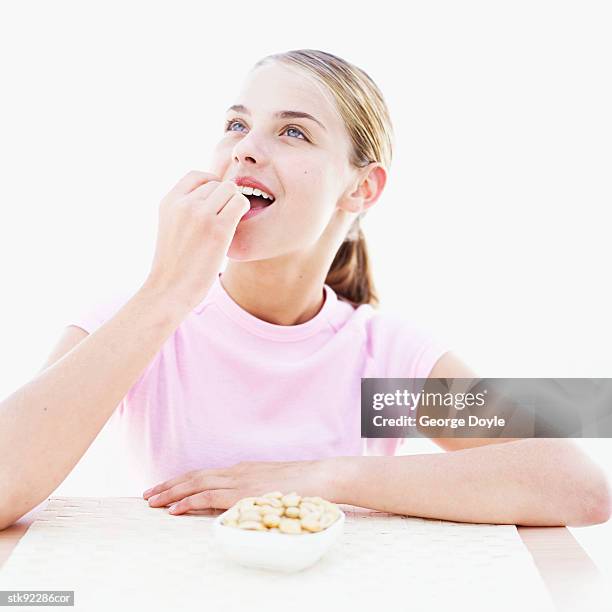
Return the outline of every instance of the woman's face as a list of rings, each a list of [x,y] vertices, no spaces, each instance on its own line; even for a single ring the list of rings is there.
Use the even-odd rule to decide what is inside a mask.
[[[243,261],[270,258],[313,247],[328,225],[344,232],[355,215],[347,215],[347,211],[354,212],[346,196],[354,191],[357,177],[356,168],[350,164],[351,144],[348,133],[331,97],[315,80],[301,71],[276,62],[258,67],[250,73],[234,105],[227,113],[224,134],[214,150],[211,171],[225,180],[237,180],[248,177],[262,183],[274,198],[274,202],[253,217],[240,220],[228,253],[229,258]]]

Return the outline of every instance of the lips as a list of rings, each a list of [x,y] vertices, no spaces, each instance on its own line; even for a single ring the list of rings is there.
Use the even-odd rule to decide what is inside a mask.
[[[268,186],[252,177],[248,176],[240,176],[242,177],[237,177],[233,180],[238,186],[245,187],[251,187],[254,189],[258,189],[268,194],[273,197],[272,203],[276,199],[274,194]]]
[[[269,206],[277,200],[271,189],[264,183],[250,176],[241,176],[233,179],[238,186],[243,188],[243,193],[249,200],[252,209],[259,208],[264,208]]]

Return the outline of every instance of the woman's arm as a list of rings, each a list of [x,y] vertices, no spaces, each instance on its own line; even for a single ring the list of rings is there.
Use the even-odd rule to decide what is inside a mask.
[[[302,495],[319,495],[336,502],[401,514],[462,522],[548,526],[584,526],[608,521],[611,513],[611,496],[610,485],[603,471],[569,439],[463,439],[441,438],[434,440],[453,452],[421,455],[381,457],[337,457],[309,461],[245,462],[219,469],[195,470],[156,485],[142,495],[152,507],[163,507],[173,503],[170,513],[177,514],[208,508],[228,508],[242,498],[274,490],[298,492]],[[473,371],[459,368],[457,357],[441,358],[430,377],[450,377],[477,378]]]
[[[61,483],[89,447],[122,399],[164,344],[189,313],[206,295],[217,275],[240,220],[249,207],[249,202],[233,181],[218,181],[215,175],[192,170],[180,180],[160,202],[158,232],[153,264],[145,282],[130,300],[110,319],[92,334],[82,340],[55,363],[0,403],[0,530],[8,526],[39,503]]]
[[[612,495],[606,474],[570,439],[453,438],[431,438],[438,445],[449,453],[385,457],[344,457],[328,460],[337,464],[328,467],[339,479],[334,478],[332,495],[335,501],[396,513],[464,522],[477,522],[541,526],[566,525],[579,526],[606,522],[611,516]],[[443,355],[433,368],[429,378],[478,378],[478,374],[450,351]]]
[[[0,484],[2,495],[0,502],[0,530],[10,525],[38,504],[63,481],[91,444],[126,393],[188,312],[174,304],[173,297],[144,286],[110,319],[92,334],[86,337],[54,364],[48,367],[0,403]]]
[[[384,457],[341,457],[324,460],[330,477],[330,499],[336,502],[401,514],[462,522],[508,524],[539,526],[585,526],[607,521],[611,514],[611,495],[610,484],[602,470],[569,439],[526,439],[445,453]]]
[[[541,526],[582,526],[605,522],[610,516],[610,487],[603,472],[569,439],[527,439],[444,453],[390,457],[358,456],[335,457],[318,460],[274,462],[242,462],[225,468],[197,470],[183,474],[155,486],[143,494],[152,508],[175,505],[174,514],[209,508],[228,508],[243,497],[261,495],[270,490],[295,491],[304,496],[322,496],[331,501],[400,514],[462,522],[511,524]]]

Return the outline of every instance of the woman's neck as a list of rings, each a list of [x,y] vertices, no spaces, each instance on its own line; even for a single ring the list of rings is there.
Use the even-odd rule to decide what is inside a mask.
[[[300,324],[310,320],[321,310],[325,299],[323,288],[325,277],[320,270],[298,268],[276,263],[272,264],[272,260],[245,262],[237,262],[230,260],[221,276],[221,284],[230,297],[242,308],[257,318],[272,324],[289,326]]]

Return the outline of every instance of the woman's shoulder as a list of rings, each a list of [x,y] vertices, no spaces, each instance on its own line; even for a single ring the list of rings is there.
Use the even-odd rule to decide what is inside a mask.
[[[382,366],[382,372],[381,377],[401,377],[424,378],[428,377],[435,362],[445,353],[452,349],[450,342],[446,339],[429,324],[421,320],[393,312],[380,310],[371,308],[366,314],[365,327],[368,343],[368,349],[372,358]]]
[[[369,334],[375,334],[379,336],[394,336],[398,333],[415,333],[419,331],[422,333],[432,333],[431,327],[423,322],[409,316],[404,316],[394,311],[387,310],[367,304],[362,304],[353,307],[350,318],[355,320],[359,320],[366,328]],[[348,302],[342,302],[346,305],[347,311],[349,306]]]

